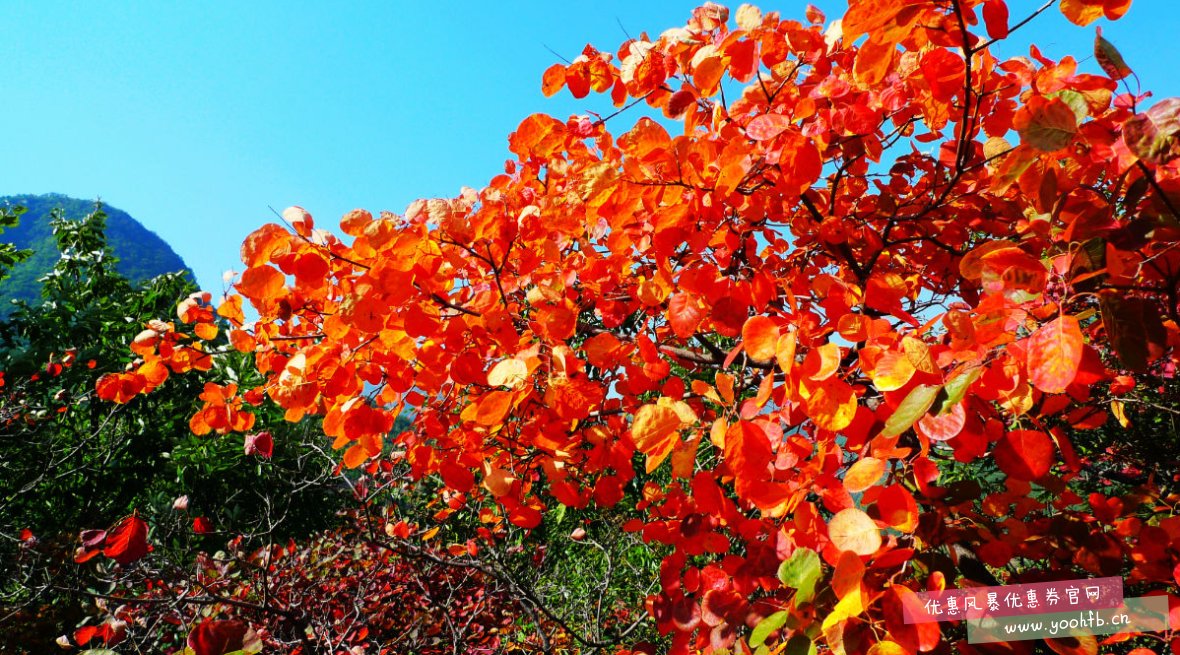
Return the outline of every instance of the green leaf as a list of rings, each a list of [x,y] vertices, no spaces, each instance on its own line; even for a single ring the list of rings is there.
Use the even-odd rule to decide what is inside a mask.
[[[807,603],[815,596],[815,585],[822,576],[822,570],[819,556],[814,550],[807,548],[797,548],[791,557],[780,565],[777,576],[784,585],[797,590],[796,603]]]
[[[1023,143],[1043,152],[1053,152],[1063,149],[1071,143],[1078,130],[1078,120],[1073,108],[1060,98],[1042,97],[1034,97],[1022,113],[1017,115],[1017,129]]]
[[[778,611],[762,619],[754,628],[751,633],[749,640],[749,645],[756,647],[762,645],[767,637],[773,632],[781,628],[785,623],[789,614],[785,611]]]
[[[964,399],[967,389],[982,375],[983,367],[976,366],[962,372],[943,385],[942,391],[938,396],[932,410],[936,415],[949,411]]]
[[[886,421],[882,436],[893,436],[901,434],[907,430],[930,409],[942,388],[942,385],[919,385],[913,388]]]
[[[811,639],[803,635],[796,634],[788,641],[783,655],[814,655],[816,652],[815,644]]]
[[[1063,90],[1050,94],[1049,97],[1054,97],[1059,99],[1072,109],[1078,122],[1082,122],[1089,114],[1089,106],[1084,96],[1080,93],[1076,91],[1068,89]]]

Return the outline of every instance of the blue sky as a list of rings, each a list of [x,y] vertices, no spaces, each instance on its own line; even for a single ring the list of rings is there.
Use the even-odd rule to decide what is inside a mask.
[[[166,239],[194,270],[203,288],[220,291],[223,270],[240,268],[238,245],[253,228],[275,219],[268,209],[300,204],[312,212],[321,227],[335,227],[342,213],[357,207],[400,212],[415,197],[454,196],[463,185],[478,187],[504,168],[508,134],[531,112],[560,116],[610,110],[603,98],[572,99],[565,93],[547,100],[540,92],[540,73],[558,59],[547,47],[571,60],[588,41],[611,52],[630,34],[658,33],[684,23],[695,2],[609,0],[592,3],[486,2],[211,2],[207,3],[7,1],[3,9],[4,34],[0,39],[0,130],[5,148],[0,160],[0,194],[59,192],[85,198],[99,197],[128,212]],[[1115,23],[1099,22],[1149,89],[1159,97],[1180,95],[1175,39],[1180,23],[1169,0],[1136,0],[1128,17]],[[1015,36],[1005,55],[1024,54],[1031,39],[1052,59],[1075,53],[1092,72],[1093,28],[1071,27],[1054,8]],[[801,19],[805,1],[783,0],[760,7]],[[833,18],[843,12],[843,1],[815,2]],[[1041,2],[1010,0],[1008,5],[1032,8]]]

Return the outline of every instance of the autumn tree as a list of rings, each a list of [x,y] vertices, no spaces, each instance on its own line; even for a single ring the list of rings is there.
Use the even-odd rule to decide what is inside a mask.
[[[617,110],[607,116],[528,116],[508,139],[513,158],[484,188],[412,203],[403,215],[350,211],[334,235],[297,206],[247,237],[235,290],[215,307],[193,298],[179,310],[184,324],[135,343],[141,367],[100,380],[98,395],[122,403],[165,383],[159,367],[178,374],[176,343],[224,316],[233,348],[252,356],[262,384],[207,387],[194,430],[239,431],[253,405],[276,402],[293,422],[314,415],[348,468],[399,465],[438,496],[437,523],[465,513],[481,522],[478,538],[457,550],[491,548],[513,530],[539,531],[567,509],[627,517],[621,526],[661,552],[657,589],[644,606],[673,652],[984,652],[952,625],[903,623],[901,605],[914,592],[964,584],[1121,575],[1130,595],[1176,594],[1180,541],[1176,471],[1162,459],[1127,476],[1117,430],[1169,411],[1180,327],[1179,99],[1150,103],[1114,46],[1097,34],[1092,71],[1071,57],[1051,61],[1032,45],[1028,57],[998,58],[994,48],[1055,3],[1030,10],[998,0],[854,0],[838,22],[809,7],[801,20],[751,7],[700,6],[683,27],[629,40],[612,52],[588,46],[576,60],[544,71],[544,93],[607,94]],[[1064,0],[1056,7],[1079,26],[1123,16],[1131,0]],[[377,513],[391,540],[416,549],[426,525],[406,526],[396,505]],[[1095,638],[1048,642],[1059,653],[1095,653]],[[628,643],[621,626],[582,646]],[[1139,637],[1157,646],[1180,644],[1168,633]],[[395,417],[413,414],[409,429],[392,431]],[[608,129],[624,119],[634,125],[615,136]]]

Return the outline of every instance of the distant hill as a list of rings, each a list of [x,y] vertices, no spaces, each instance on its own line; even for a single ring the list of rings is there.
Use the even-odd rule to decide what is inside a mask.
[[[0,196],[0,205],[22,205],[28,210],[21,218],[18,227],[0,232],[0,239],[35,252],[30,258],[12,269],[10,277],[0,281],[0,314],[6,313],[12,299],[21,299],[32,302],[40,298],[40,278],[52,269],[59,255],[54,242],[50,225],[50,212],[56,208],[62,208],[67,219],[81,219],[93,210],[95,201],[78,199],[60,194]],[[126,213],[104,202],[103,209],[107,216],[106,236],[109,245],[118,259],[117,270],[135,284],[164,273],[184,271],[192,278],[192,272],[166,242]]]

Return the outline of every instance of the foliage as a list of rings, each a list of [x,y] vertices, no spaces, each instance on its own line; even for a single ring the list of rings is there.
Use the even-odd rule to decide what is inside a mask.
[[[140,332],[140,324],[173,314],[177,302],[193,292],[192,284],[181,274],[163,275],[136,286],[120,274],[105,241],[105,214],[98,209],[80,221],[67,221],[59,213],[52,222],[59,260],[43,279],[41,303],[20,305],[0,326],[0,589],[0,608],[8,626],[24,623],[39,634],[6,629],[0,643],[35,649],[52,648],[52,638],[79,620],[78,593],[86,584],[70,586],[75,573],[45,557],[31,560],[30,543],[39,542],[45,552],[72,559],[74,538],[82,528],[112,524],[136,508],[153,522],[174,515],[173,500],[184,494],[191,513],[210,523],[209,536],[158,543],[165,551],[193,552],[198,545],[225,541],[215,533],[282,536],[308,534],[334,523],[333,508],[341,506],[340,491],[327,482],[335,462],[316,450],[305,426],[284,427],[279,410],[259,408],[264,421],[269,415],[278,443],[266,458],[245,451],[242,441],[212,440],[191,434],[188,422],[202,383],[195,378],[180,379],[130,410],[95,400],[95,380],[124,365],[113,356]],[[232,377],[247,371],[243,356],[220,357],[216,375]]]
[[[460,522],[452,521],[442,530],[413,522],[430,507],[417,489],[403,485],[408,472],[387,461],[368,468],[355,486],[358,509],[345,512],[342,525],[311,538],[249,546],[240,538],[232,539],[223,550],[187,559],[153,552],[119,562],[129,549],[148,549],[148,535],[138,532],[132,541],[110,536],[124,524],[102,534],[84,533],[81,561],[111,562],[97,569],[102,588],[114,589],[98,614],[65,640],[80,647],[94,640],[146,650],[166,650],[182,642],[203,621],[239,621],[254,627],[266,652],[301,653],[341,652],[416,653],[569,651],[582,640],[591,644],[614,626],[626,623],[628,635],[643,624],[632,607],[602,601],[635,581],[624,569],[628,558],[614,559],[614,544],[585,535],[563,539],[551,534],[542,539],[512,527],[495,543],[473,534],[462,544]],[[568,600],[550,598],[544,583],[561,581],[563,595],[579,597],[578,584],[590,578],[585,570],[564,568],[556,573],[572,575],[556,579],[545,570],[586,560],[588,550],[602,553],[608,570],[585,617],[553,614],[551,608],[573,607]],[[187,527],[160,523],[152,527],[151,541],[166,540]],[[573,560],[558,553],[563,541],[584,556]],[[444,540],[461,542],[443,548]],[[126,626],[103,631],[101,626]]]
[[[12,300],[36,301],[40,296],[40,279],[56,266],[58,257],[52,223],[56,212],[69,220],[80,220],[93,211],[94,202],[73,198],[59,194],[0,196],[0,208],[9,213],[15,207],[26,207],[19,225],[5,232],[3,238],[17,248],[27,249],[32,255],[12,269],[12,275],[0,288],[0,316],[9,314]],[[107,216],[106,237],[114,256],[119,257],[116,270],[134,284],[144,283],[159,275],[184,272],[191,280],[191,273],[185,264],[162,239],[147,229],[126,213],[107,204],[103,209]]]
[[[6,279],[11,269],[29,256],[31,252],[18,248],[14,243],[0,243],[0,280]],[[25,207],[19,205],[13,206],[5,205],[0,207],[0,235],[8,229],[10,239],[12,229],[19,225],[20,216],[26,211]]]
[[[900,604],[914,591],[959,584],[1123,575],[1129,595],[1176,592],[1180,546],[1177,481],[1159,466],[1141,480],[1096,490],[1093,482],[1123,458],[1110,425],[1155,419],[1147,404],[1172,383],[1180,334],[1179,100],[1145,106],[1113,44],[1096,39],[1096,73],[1080,72],[1074,58],[996,58],[992,47],[1026,23],[1001,0],[854,0],[838,23],[809,8],[804,23],[744,5],[735,12],[705,4],[683,27],[625,42],[614,54],[587,46],[580,58],[544,72],[544,92],[607,93],[620,113],[645,105],[653,110],[616,138],[604,118],[529,116],[508,139],[514,158],[486,187],[451,198],[416,201],[403,216],[352,211],[339,224],[347,240],[315,227],[311,214],[295,206],[243,243],[244,272],[216,313],[230,322],[229,343],[252,356],[263,383],[206,387],[203,429],[234,430],[262,394],[284,408],[289,421],[316,415],[348,468],[395,465],[438,496],[437,522],[477,515],[482,543],[495,548],[524,531],[544,532],[567,511],[622,515],[621,528],[662,550],[657,587],[645,605],[671,652],[982,653],[953,625],[903,623]],[[193,368],[176,347],[189,333],[170,329],[134,344],[143,366],[99,381],[98,395],[121,404],[164,383],[149,367]],[[1063,0],[1058,7],[1075,24],[1122,17],[1130,0]],[[185,330],[210,331],[215,307],[193,300],[180,308]],[[1096,653],[1091,639],[1047,642],[1057,653]],[[417,535],[393,515],[375,518],[403,541]],[[391,434],[393,420],[410,407],[411,429]]]

